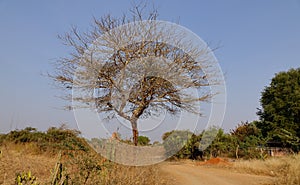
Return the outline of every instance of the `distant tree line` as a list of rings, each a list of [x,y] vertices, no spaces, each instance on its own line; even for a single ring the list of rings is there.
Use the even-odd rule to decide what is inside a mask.
[[[299,153],[300,147],[300,68],[296,69],[291,69],[286,72],[280,72],[272,79],[270,85],[265,87],[260,100],[262,108],[258,109],[257,115],[259,116],[259,120],[251,122],[242,122],[228,133],[224,133],[223,129],[215,128],[211,128],[207,132],[218,133],[211,144],[203,153],[203,155],[208,157],[225,156],[231,157],[262,158],[266,158],[266,153],[263,149],[269,146],[275,146],[288,149],[292,153]],[[185,146],[173,157],[182,158],[195,158],[195,153],[199,152],[196,146],[198,146],[203,134],[196,135],[188,131],[185,131],[192,136]],[[173,132],[179,132],[173,136],[176,137],[183,131],[172,131],[164,134],[163,140]]]

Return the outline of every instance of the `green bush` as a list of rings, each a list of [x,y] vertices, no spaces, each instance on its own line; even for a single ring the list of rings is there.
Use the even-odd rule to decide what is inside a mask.
[[[138,139],[138,145],[144,146],[149,145],[150,141],[150,139],[148,137],[144,136],[139,136]]]
[[[31,127],[27,127],[26,129],[20,130],[11,131],[10,133],[6,134],[0,135],[0,143],[7,142],[12,142],[18,144],[32,143],[32,142],[36,143],[39,148],[41,152],[49,151],[49,150],[54,152],[58,150],[77,150],[88,151],[89,147],[85,140],[79,137],[80,132],[79,131],[61,128],[51,127],[45,132],[41,132],[36,129]]]
[[[0,145],[3,144],[3,143],[5,140],[6,139],[6,135],[4,134],[0,134]]]
[[[166,155],[168,156],[172,155],[174,151],[178,150],[178,152],[172,156],[172,157],[180,159],[185,158],[191,159],[195,157],[194,153],[199,143],[198,143],[201,136],[198,136],[187,130],[174,130],[170,132],[166,132],[162,137],[163,141],[163,145],[166,151]]]

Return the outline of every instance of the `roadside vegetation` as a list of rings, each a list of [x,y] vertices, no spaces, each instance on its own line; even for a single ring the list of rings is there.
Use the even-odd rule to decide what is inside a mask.
[[[79,137],[79,131],[67,129],[65,127],[57,128],[53,127],[44,132],[37,131],[35,128],[26,128],[22,130],[17,130],[0,136],[0,148],[1,152],[0,159],[0,173],[4,175],[0,179],[0,184],[49,184],[53,185],[60,184],[158,184],[168,184],[169,182],[164,178],[160,172],[159,165],[154,165],[143,167],[130,167],[116,164],[102,157],[93,151],[85,141],[85,140]],[[246,136],[238,135],[244,140],[238,140],[236,135],[239,128],[254,127],[251,123],[243,123],[230,133],[224,133],[222,129],[218,129],[218,134],[211,146],[204,151],[202,160],[209,160],[215,157],[236,158],[236,152],[237,144],[240,145],[238,152],[239,159],[225,166],[239,172],[253,174],[275,177],[274,185],[285,184],[299,184],[300,159],[300,155],[293,155],[277,158],[268,157],[261,154],[261,150],[253,149],[253,146],[260,142],[255,136],[257,132],[253,132],[254,135],[248,134]],[[191,134],[191,138],[184,148],[170,159],[194,159],[201,160],[197,152],[197,145],[203,134],[196,135],[186,131],[172,131],[164,134],[163,139],[172,133],[179,132],[173,136],[178,137],[183,134]],[[149,139],[144,136],[140,138],[143,142],[139,145],[149,144]],[[253,140],[253,142],[245,142],[248,140]]]
[[[242,160],[235,162],[232,167],[231,165],[230,167],[239,172],[251,174],[262,175],[270,176],[275,178],[274,183],[274,185],[296,185],[300,184],[300,154],[297,155],[292,155],[288,156],[280,157],[269,158],[263,161],[264,160]]]
[[[0,184],[6,184],[29,185],[40,184],[63,185],[72,184],[76,185],[91,184],[151,184],[167,184],[160,176],[157,165],[142,167],[132,167],[119,165],[105,159],[93,151],[85,141],[85,140],[79,137],[79,131],[67,129],[65,127],[57,128],[53,127],[44,132],[37,131],[35,128],[26,128],[22,130],[16,130],[9,133],[0,135],[0,149],[1,153],[0,158]]]
[[[214,93],[206,91],[206,87],[220,84],[219,80],[213,81],[216,70],[209,74],[203,73],[212,65],[211,61],[202,60],[200,65],[194,58],[211,58],[203,55],[211,51],[193,48],[193,44],[188,43],[188,47],[181,49],[169,44],[158,42],[166,38],[174,40],[182,40],[182,35],[157,29],[157,25],[143,26],[140,30],[146,29],[150,34],[141,34],[130,28],[124,27],[123,31],[105,35],[108,31],[131,22],[146,20],[151,22],[157,20],[158,13],[156,9],[149,12],[144,12],[144,7],[140,5],[131,9],[131,14],[119,18],[108,15],[98,19],[94,19],[92,29],[86,32],[80,32],[74,27],[70,32],[60,36],[64,44],[71,48],[70,52],[55,62],[55,73],[48,76],[67,93],[66,100],[72,93],[73,85],[86,84],[77,88],[87,92],[95,92],[90,96],[84,96],[80,93],[71,100],[84,105],[89,105],[100,114],[110,117],[118,116],[131,123],[132,136],[131,140],[118,140],[132,145],[149,146],[151,142],[149,138],[139,135],[138,120],[160,113],[165,109],[171,116],[183,111],[199,114],[198,108],[195,103],[210,101]],[[260,100],[261,106],[257,113],[259,120],[240,123],[227,134],[221,128],[213,127],[205,131],[206,136],[214,141],[205,143],[201,146],[204,133],[193,133],[187,130],[174,130],[163,134],[161,143],[155,141],[155,145],[163,146],[166,155],[172,159],[208,160],[219,157],[227,158],[236,161],[232,167],[245,172],[268,175],[278,178],[276,184],[299,184],[299,161],[300,141],[300,68],[276,74],[269,85],[263,89]],[[163,183],[160,178],[157,166],[139,167],[127,167],[115,164],[102,158],[91,149],[84,139],[80,138],[78,131],[61,128],[51,128],[44,132],[40,132],[33,128],[25,128],[24,130],[16,131],[0,136],[1,147],[12,144],[25,146],[34,154],[44,154],[53,157],[59,153],[49,183],[53,184],[159,184]],[[23,172],[17,172],[16,182],[36,183],[37,179],[27,171]],[[156,60],[144,60],[142,66],[139,59],[150,57],[162,57],[172,61],[171,65],[162,61],[156,66]],[[96,45],[104,53],[110,53],[105,60],[97,58],[100,54],[90,45]],[[203,92],[196,97],[181,92],[193,88]],[[157,74],[162,73],[164,78],[152,75],[153,70]],[[173,79],[177,82],[175,87],[168,79]],[[279,158],[269,158],[279,154],[285,157]],[[137,39],[142,41],[125,45]],[[174,148],[180,151],[173,155]],[[94,138],[95,143],[103,142]],[[102,42],[93,42],[100,38]],[[128,88],[128,84],[133,86]],[[72,109],[77,107],[67,107]]]

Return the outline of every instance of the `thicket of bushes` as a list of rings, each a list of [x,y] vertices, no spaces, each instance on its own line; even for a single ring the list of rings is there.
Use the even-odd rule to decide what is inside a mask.
[[[66,129],[63,127],[58,128],[54,127],[49,128],[46,132],[37,131],[35,128],[28,127],[22,130],[16,130],[9,133],[0,135],[0,149],[15,146],[10,143],[27,146],[29,143],[30,147],[23,147],[21,154],[26,150],[25,154],[31,153],[37,147],[40,153],[50,157],[58,156],[56,155],[59,154],[59,158],[54,169],[49,169],[49,179],[37,179],[29,172],[34,169],[29,168],[25,171],[15,171],[16,175],[14,179],[5,179],[6,182],[12,182],[9,184],[48,184],[55,185],[60,184],[64,185],[71,184],[75,185],[90,184],[136,184],[136,182],[141,182],[138,184],[165,184],[165,182],[159,175],[158,168],[155,166],[139,167],[131,167],[119,165],[105,159],[92,150],[84,139],[80,137],[79,132],[75,130]],[[143,143],[147,144],[148,140],[144,138]],[[0,178],[0,184],[4,180]]]
[[[203,157],[208,158],[220,156],[238,158],[254,158],[263,159],[267,156],[265,151],[261,149],[266,146],[268,139],[262,136],[261,130],[256,127],[256,122],[246,122],[240,124],[229,133],[225,133],[221,128],[210,128],[206,133],[206,139],[213,137],[212,141],[208,147],[206,147],[204,151],[200,151],[199,148],[204,132],[197,135],[187,130],[181,130],[166,132],[162,137],[164,143],[155,143],[155,145],[163,145],[166,150],[166,155],[170,156],[169,152],[175,149],[179,151],[172,157],[179,159],[200,159]],[[45,132],[37,131],[37,128],[28,127],[22,130],[16,130],[9,133],[0,135],[0,145],[4,142],[13,142],[18,144],[31,142],[35,143],[40,152],[51,152],[55,153],[59,150],[70,151],[82,151],[86,152],[90,150],[90,147],[84,139],[80,137],[80,132],[75,130],[65,129],[63,126],[59,128],[51,127]],[[140,145],[149,145],[150,140],[145,136],[140,136],[139,139]],[[132,141],[127,140],[123,142],[129,143]],[[183,143],[187,143],[184,146]]]
[[[92,184],[95,182],[106,184],[125,181],[131,185],[136,179],[136,175],[142,171],[148,179],[147,182],[155,183],[161,180],[152,175],[158,173],[154,166],[144,168],[134,167],[127,167],[110,162],[106,160],[94,152],[83,138],[80,138],[80,134],[78,131],[69,129],[52,127],[45,132],[41,132],[34,128],[28,127],[22,130],[16,130],[9,133],[0,135],[0,146],[9,143],[23,144],[32,143],[37,146],[40,152],[56,154],[62,152],[62,159],[57,163],[60,170],[54,178],[58,178],[56,182],[62,182],[62,180],[69,184]],[[267,142],[266,138],[262,137],[261,131],[256,127],[255,122],[250,123],[246,122],[239,125],[229,133],[225,133],[222,129],[216,128],[212,128],[205,133],[209,136],[214,137],[212,143],[203,151],[199,151],[199,146],[200,142],[203,138],[203,132],[197,135],[189,131],[176,131],[166,132],[162,137],[164,143],[157,143],[154,145],[163,145],[167,151],[171,148],[182,146],[182,143],[187,142],[173,157],[179,159],[200,159],[200,157],[208,158],[220,156],[225,157],[236,157],[265,159],[266,155],[261,149]],[[143,145],[149,145],[149,139],[144,136],[141,139]],[[22,181],[21,175],[17,180]],[[146,181],[142,177],[139,181]]]
[[[35,143],[41,152],[51,152],[51,151],[55,152],[59,150],[71,150],[88,151],[89,148],[85,140],[79,137],[80,132],[75,130],[66,129],[62,127],[58,128],[54,127],[49,128],[46,132],[37,131],[37,128],[28,127],[22,130],[16,130],[12,131],[7,134],[0,135],[0,145],[6,142],[12,142],[16,144]]]
[[[220,156],[224,157],[241,158],[247,158],[245,159],[254,158],[263,159],[267,157],[266,151],[261,148],[267,145],[268,140],[262,136],[261,132],[256,126],[255,122],[246,122],[240,124],[234,129],[229,133],[225,133],[222,129],[218,128],[211,128],[205,132],[206,137],[203,139],[204,132],[197,135],[189,131],[173,131],[165,133],[162,137],[164,141],[163,145],[165,146],[167,152],[172,150],[169,148],[177,148],[181,150],[172,157],[174,158],[183,159],[181,158],[191,159],[195,159],[216,157]],[[182,146],[182,142],[187,142],[182,149],[178,148],[178,146]],[[207,147],[200,146],[203,145],[207,144]],[[199,149],[204,148],[203,152]],[[208,141],[201,141],[206,139]],[[213,141],[210,143],[208,142]]]

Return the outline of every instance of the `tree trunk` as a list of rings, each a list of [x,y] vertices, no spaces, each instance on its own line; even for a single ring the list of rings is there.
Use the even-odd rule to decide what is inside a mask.
[[[133,137],[133,142],[136,147],[138,143],[138,137],[139,133],[138,135],[137,123],[137,119],[132,119],[131,122]]]
[[[236,159],[240,158],[238,157],[239,145],[237,145],[236,148],[235,153]]]
[[[132,125],[133,139],[134,145],[137,146],[138,144],[138,138],[139,134],[138,133],[137,122],[139,118],[143,113],[144,111],[148,106],[142,105],[144,106],[139,106],[138,108],[134,110],[132,115],[130,119],[131,125]]]

